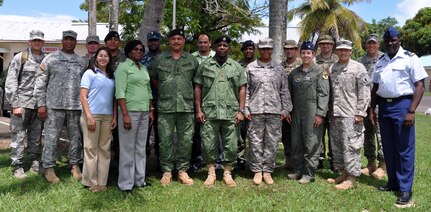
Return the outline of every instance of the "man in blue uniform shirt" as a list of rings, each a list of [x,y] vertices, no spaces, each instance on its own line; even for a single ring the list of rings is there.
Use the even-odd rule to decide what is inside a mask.
[[[428,76],[418,58],[415,54],[405,50],[401,47],[400,34],[395,28],[389,27],[384,34],[384,42],[387,52],[377,63],[372,79],[374,86],[372,92],[372,97],[370,117],[375,125],[376,119],[374,110],[377,103],[379,107],[379,116],[378,116],[384,154],[387,167],[388,181],[387,185],[378,188],[382,191],[400,191],[396,203],[396,207],[409,207],[414,205],[411,199],[414,174],[415,146],[415,129],[414,125],[415,111],[420,102],[424,92],[424,79]]]

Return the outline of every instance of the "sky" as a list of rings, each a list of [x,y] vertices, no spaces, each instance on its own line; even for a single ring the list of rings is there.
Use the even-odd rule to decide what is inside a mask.
[[[3,6],[0,6],[0,21],[7,21],[11,20],[27,22],[34,21],[63,22],[67,22],[71,20],[87,20],[87,12],[80,10],[79,6],[84,0],[4,0]],[[400,26],[404,25],[405,21],[408,19],[413,18],[419,9],[427,6],[431,6],[431,0],[371,0],[353,4],[349,8],[355,12],[366,21],[370,23],[374,19],[377,21],[388,17],[392,17],[396,18]],[[289,3],[289,9],[299,5],[302,0],[294,0]],[[295,26],[299,19],[294,19],[288,26]]]

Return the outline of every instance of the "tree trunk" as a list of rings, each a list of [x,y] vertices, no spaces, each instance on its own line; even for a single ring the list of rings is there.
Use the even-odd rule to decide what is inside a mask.
[[[282,45],[283,42],[286,37],[286,32],[287,24],[286,20],[288,0],[269,0],[269,38],[273,39],[274,45],[272,57],[274,59],[277,61],[282,61],[284,57]]]
[[[164,9],[166,4],[166,0],[147,0],[146,7],[145,5],[144,15],[141,27],[140,26],[139,36],[139,40],[144,41],[142,42],[146,41],[146,34],[151,31],[155,31],[159,32],[160,30],[161,24],[162,22]]]
[[[118,33],[118,22],[119,4],[119,0],[111,0],[111,3],[109,9],[109,31],[117,31]]]
[[[88,0],[88,35],[95,35],[97,34],[96,27],[97,23],[96,12],[96,0]]]

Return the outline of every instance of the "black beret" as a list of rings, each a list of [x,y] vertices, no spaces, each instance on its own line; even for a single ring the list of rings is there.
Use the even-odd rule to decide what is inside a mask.
[[[178,28],[173,30],[168,34],[168,38],[178,35],[183,36],[181,37],[185,38],[184,31],[182,29],[178,29]]]
[[[104,39],[105,43],[108,39],[109,40],[114,37],[115,37],[119,39],[120,39],[120,36],[118,32],[114,31],[110,31],[106,36]]]
[[[220,43],[221,42],[225,42],[229,44],[230,44],[231,40],[228,36],[222,36],[218,38],[213,42],[216,44]]]
[[[312,42],[310,41],[306,41],[302,43],[300,49],[303,50],[310,50],[314,51],[314,46]]]
[[[241,51],[242,51],[246,48],[250,46],[252,46],[254,50],[255,46],[255,45],[253,41],[252,40],[248,40],[246,41],[242,44]]]

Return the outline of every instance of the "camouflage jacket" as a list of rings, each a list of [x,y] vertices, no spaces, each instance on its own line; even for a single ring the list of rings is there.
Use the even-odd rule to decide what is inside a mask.
[[[246,74],[248,85],[246,95],[246,111],[252,114],[262,114],[266,113],[275,114],[289,114],[292,109],[292,105],[290,93],[288,89],[288,84],[287,75],[281,64],[272,61],[265,65],[261,64],[260,60],[255,60],[246,67]]]
[[[291,71],[296,68],[302,64],[302,60],[300,58],[296,58],[296,59],[293,63],[289,64],[288,64],[287,60],[283,61],[281,65],[282,65],[285,70],[286,74],[290,74]]]
[[[19,107],[33,109],[37,108],[36,99],[33,94],[35,85],[36,77],[36,73],[43,58],[39,59],[33,56],[29,47],[28,52],[29,52],[27,61],[25,63],[21,73],[21,77],[19,77],[19,74],[22,64],[21,65],[22,52],[14,56],[11,62],[9,67],[5,84],[5,93],[7,98],[11,104],[11,108]]]
[[[81,110],[81,105],[79,96],[80,90],[81,73],[86,68],[83,59],[76,54],[73,54],[71,58],[67,59],[60,50],[52,53],[45,57],[41,64],[44,69],[40,68],[38,69],[35,89],[34,93],[39,107],[44,106],[53,109],[76,110]]]

